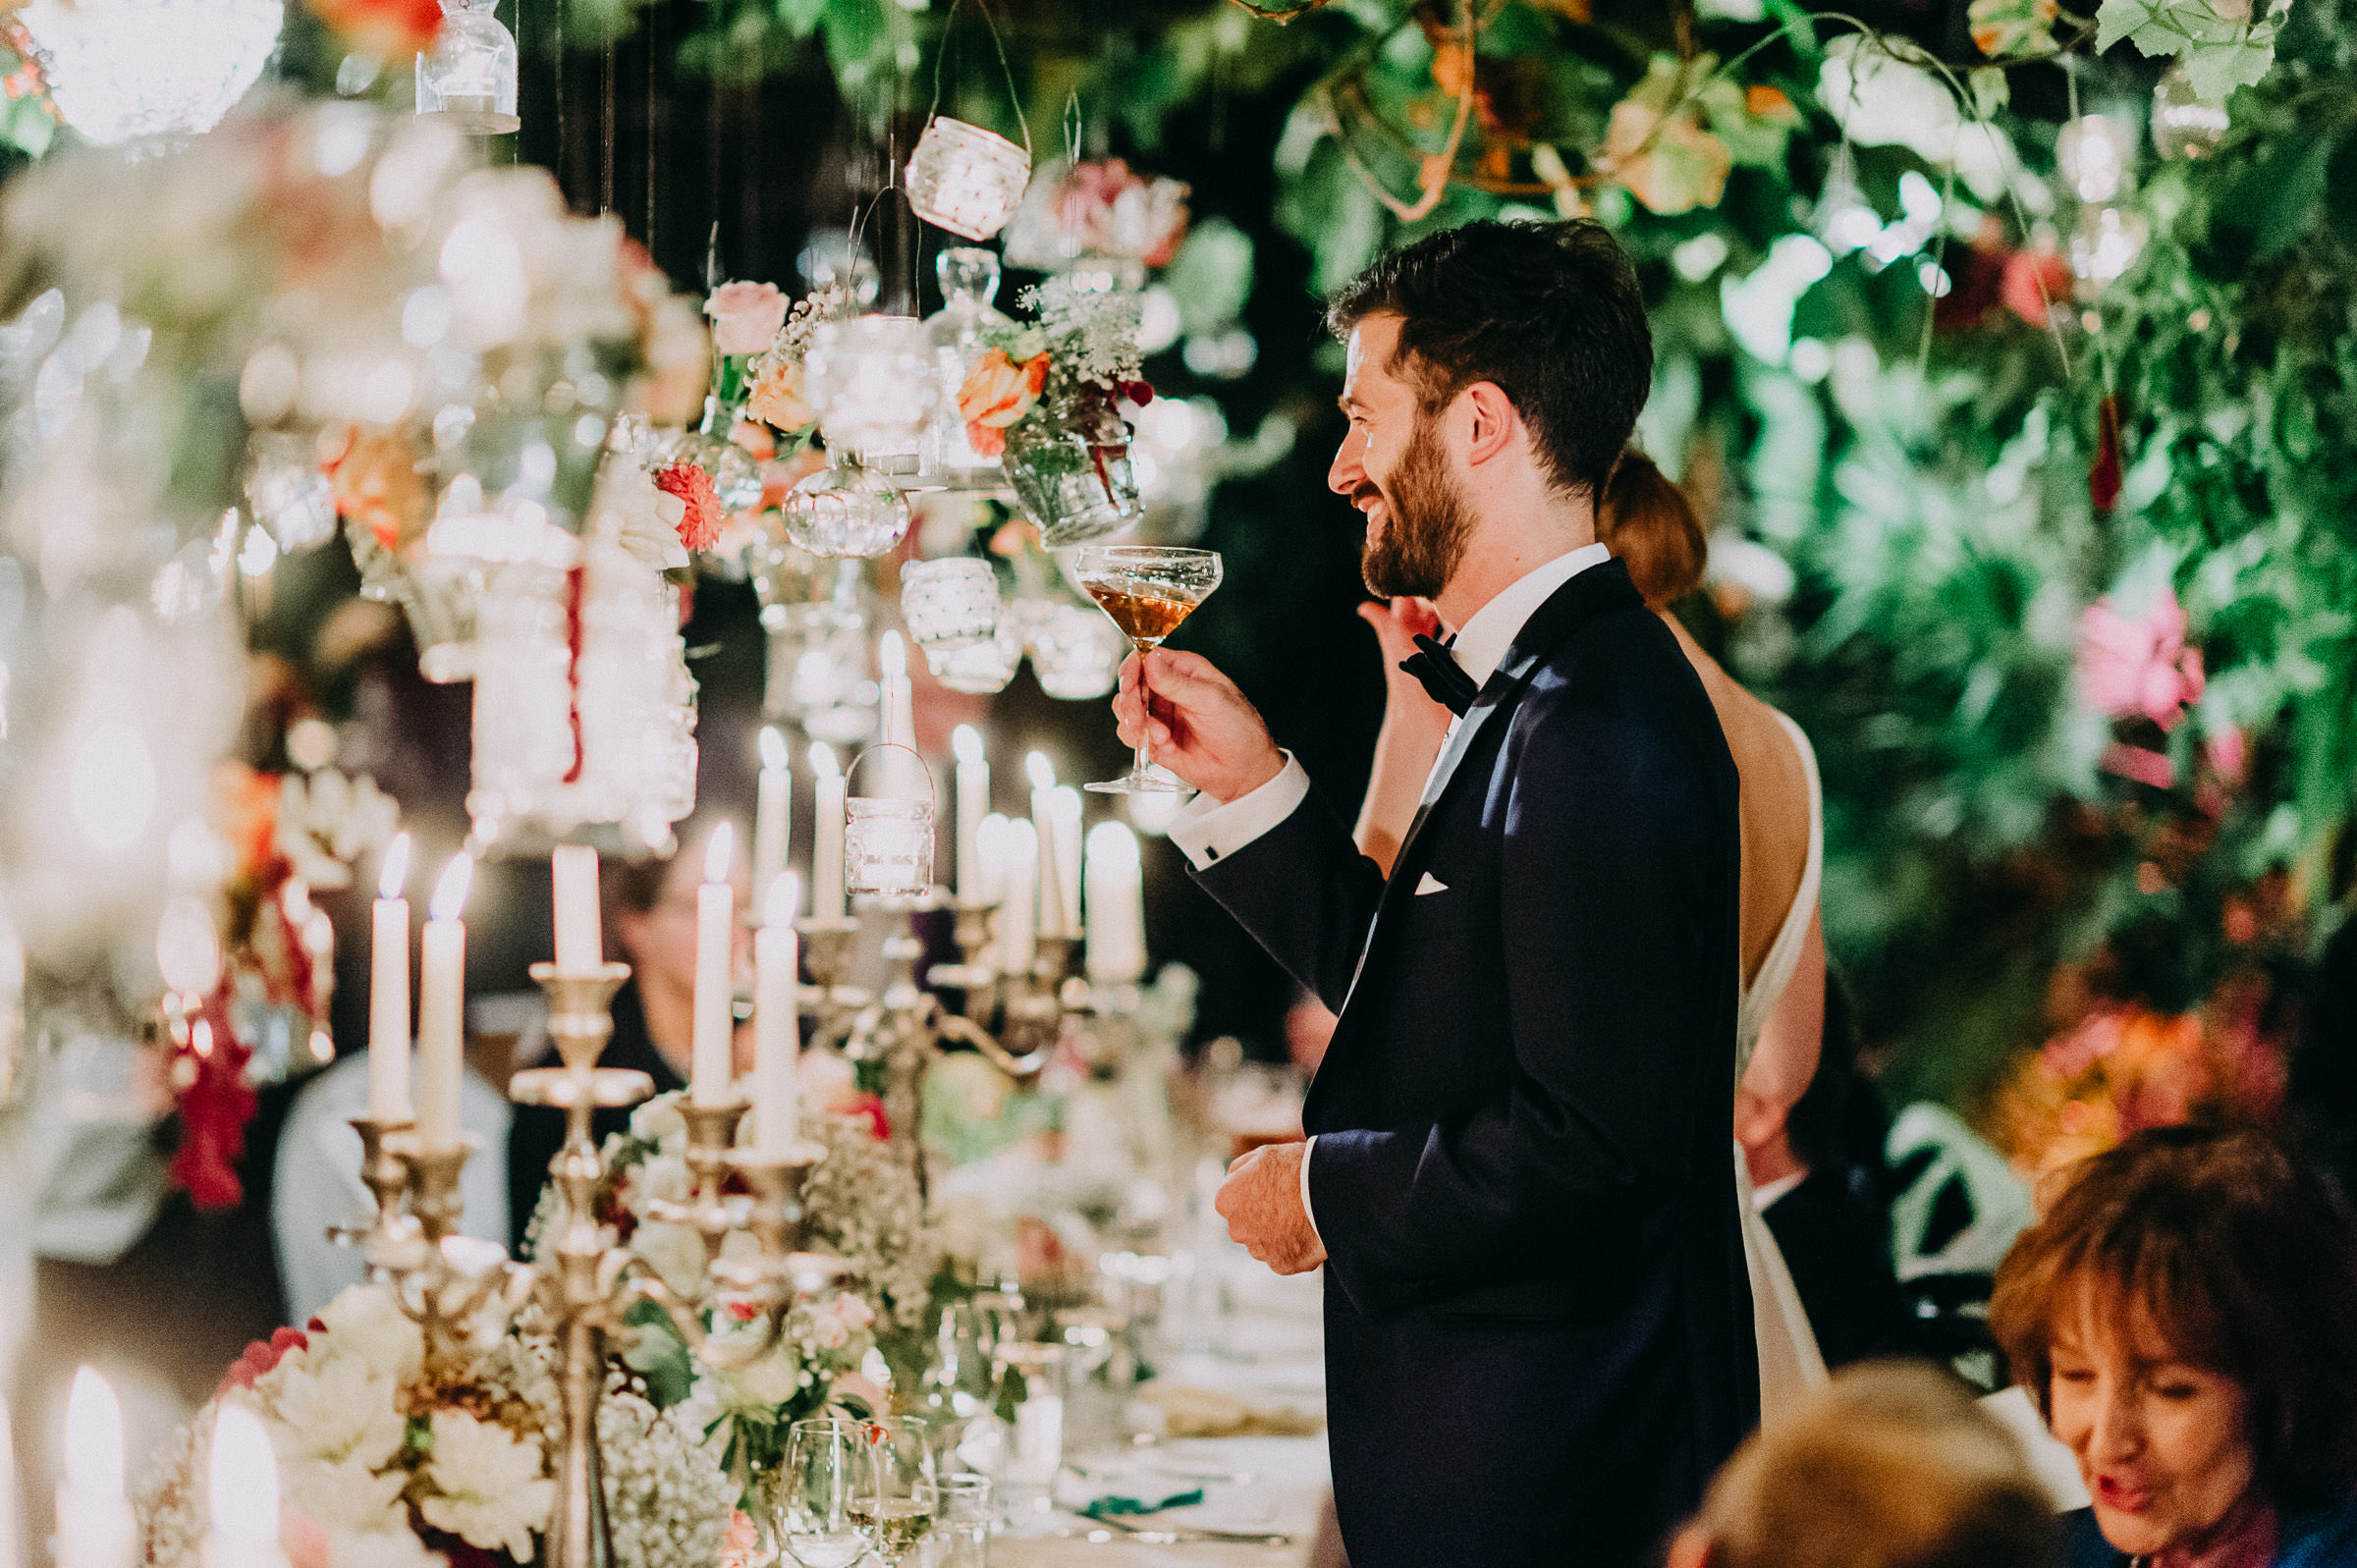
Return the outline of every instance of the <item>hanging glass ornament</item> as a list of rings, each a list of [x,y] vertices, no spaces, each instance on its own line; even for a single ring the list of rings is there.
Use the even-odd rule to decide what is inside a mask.
[[[1002,277],[998,255],[975,246],[944,249],[935,263],[946,307],[925,322],[939,382],[938,401],[925,438],[921,475],[941,488],[958,491],[995,492],[1005,488],[1005,473],[998,457],[977,454],[967,439],[965,424],[958,406],[958,395],[975,358],[985,351],[985,334],[1009,322],[993,303]]]
[[[2181,59],[2167,70],[2157,84],[2151,118],[2151,134],[2157,151],[2165,160],[2191,159],[2206,156],[2218,147],[2230,126],[2225,104],[2201,100]]]
[[[517,112],[519,61],[517,41],[495,15],[497,0],[440,0],[444,18],[429,48],[418,53],[415,65],[415,110],[419,116],[436,116],[452,128],[467,135],[488,135],[517,132],[521,124]]]
[[[940,396],[925,327],[913,317],[873,314],[819,324],[804,361],[805,397],[818,414],[821,431],[830,450],[852,449],[868,466],[892,475],[915,476],[922,439]]]
[[[965,694],[990,695],[1000,692],[1010,683],[1022,659],[1025,647],[1017,618],[1012,610],[1003,609],[988,638],[952,650],[930,647],[924,649],[929,671],[946,688]]]
[[[2073,273],[2091,289],[2099,289],[2125,273],[2139,256],[2149,236],[2149,222],[2141,212],[2109,206],[2083,209],[2079,228],[2070,237],[2067,252]]]
[[[1086,700],[1105,696],[1114,689],[1122,663],[1131,649],[1128,640],[1104,614],[1066,600],[1038,600],[1023,604],[1027,648],[1039,685],[1047,695],[1064,700]]]
[[[1014,214],[1030,178],[1030,152],[1004,137],[965,122],[936,115],[922,135],[906,169],[906,189],[912,210],[924,221],[972,241],[987,240],[999,232]]]
[[[2081,201],[2101,205],[2114,201],[2131,184],[2134,143],[2127,127],[2108,115],[2086,115],[2066,123],[2056,135],[2056,165],[2071,194]]]
[[[51,101],[68,125],[90,140],[106,146],[152,135],[198,135],[210,131],[260,78],[277,45],[285,14],[280,0],[34,0],[16,13],[40,53]]]
[[[850,559],[878,556],[895,548],[908,531],[912,515],[907,500],[887,474],[867,464],[850,447],[842,447],[830,466],[803,478],[792,488],[781,509],[782,525],[790,543],[821,559]]]

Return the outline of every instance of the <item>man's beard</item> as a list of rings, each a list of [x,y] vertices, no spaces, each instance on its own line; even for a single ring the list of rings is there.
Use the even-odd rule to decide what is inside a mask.
[[[1366,481],[1389,506],[1388,524],[1362,546],[1362,576],[1369,591],[1382,598],[1437,597],[1456,568],[1470,533],[1470,521],[1441,443],[1438,420],[1421,415],[1405,451],[1382,487]]]

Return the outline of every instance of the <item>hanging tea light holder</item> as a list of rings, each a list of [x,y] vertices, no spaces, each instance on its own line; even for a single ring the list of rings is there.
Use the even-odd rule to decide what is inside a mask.
[[[997,572],[990,563],[971,556],[910,563],[902,568],[900,601],[909,635],[931,658],[936,652],[947,656],[989,641],[995,635],[1001,615]]]
[[[936,115],[925,129],[906,167],[906,189],[912,209],[921,220],[970,241],[984,241],[996,235],[1014,215],[1029,180],[1032,160],[1029,148],[970,123]]]
[[[927,799],[854,794],[848,796],[844,846],[846,891],[850,895],[908,900],[927,896],[933,889],[935,800],[931,774],[918,753],[904,745],[884,741],[861,752],[847,774],[847,782],[856,777],[860,765],[884,752],[901,752],[927,782]]]
[[[432,116],[453,129],[467,135],[490,135],[517,132],[521,125],[517,110],[519,60],[517,40],[495,15],[497,0],[441,0],[443,20],[430,46],[417,55],[415,67],[415,110],[419,116]]]

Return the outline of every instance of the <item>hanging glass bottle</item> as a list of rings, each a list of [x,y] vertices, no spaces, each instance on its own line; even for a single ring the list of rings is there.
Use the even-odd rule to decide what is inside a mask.
[[[671,460],[693,462],[711,476],[721,507],[732,514],[753,507],[761,500],[764,485],[758,460],[733,438],[751,392],[750,354],[715,354],[713,386],[706,399],[703,416],[697,427],[675,438],[667,454]]]
[[[920,477],[930,485],[954,491],[990,492],[1005,489],[1006,481],[999,458],[979,456],[968,443],[957,397],[975,358],[985,351],[984,333],[1009,322],[993,303],[1002,277],[999,256],[980,247],[952,247],[941,252],[935,265],[946,307],[925,322],[941,393],[925,437]]]
[[[497,0],[440,0],[444,16],[431,46],[417,54],[415,69],[415,113],[435,116],[464,134],[487,135],[517,132],[521,124],[517,112],[519,67],[518,46],[510,30],[495,18]]]

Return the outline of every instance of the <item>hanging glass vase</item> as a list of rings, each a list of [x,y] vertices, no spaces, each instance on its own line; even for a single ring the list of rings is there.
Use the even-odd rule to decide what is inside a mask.
[[[696,428],[675,437],[666,454],[670,460],[694,462],[711,477],[722,508],[733,514],[758,505],[764,490],[759,461],[733,438],[751,391],[750,354],[716,355],[713,387],[706,400],[703,418]]]
[[[1132,525],[1141,514],[1139,494],[1130,460],[1128,427],[1110,409],[1087,411],[1073,409],[1045,421],[1025,419],[1009,430],[1003,461],[1004,475],[1025,514],[1039,527],[1044,543],[1053,550],[1104,538]]]
[[[933,368],[930,341],[923,325],[913,317],[872,314],[818,325],[804,361],[805,396],[818,414],[821,432],[830,450],[851,449],[866,466],[897,479],[916,478],[923,438],[941,394]]]
[[[808,554],[824,559],[867,558],[883,554],[895,548],[909,530],[912,514],[905,497],[888,475],[864,463],[856,451],[842,447],[834,463],[796,482],[781,507],[782,525],[789,541]]]
[[[973,246],[945,249],[936,260],[937,277],[946,301],[944,309],[924,322],[939,381],[939,399],[925,436],[920,473],[931,485],[952,491],[996,492],[1005,489],[1006,479],[999,458],[976,453],[968,441],[957,398],[974,361],[985,350],[985,333],[1009,321],[992,303],[1001,282],[1000,259],[991,251]]]
[[[970,557],[909,563],[901,572],[901,606],[911,639],[928,654],[951,654],[989,640],[995,633],[1001,610],[996,572],[990,562]]]
[[[495,15],[497,0],[440,0],[444,16],[431,45],[415,57],[415,113],[433,117],[463,134],[488,135],[517,132],[521,124],[517,111],[519,64],[517,40]]]

